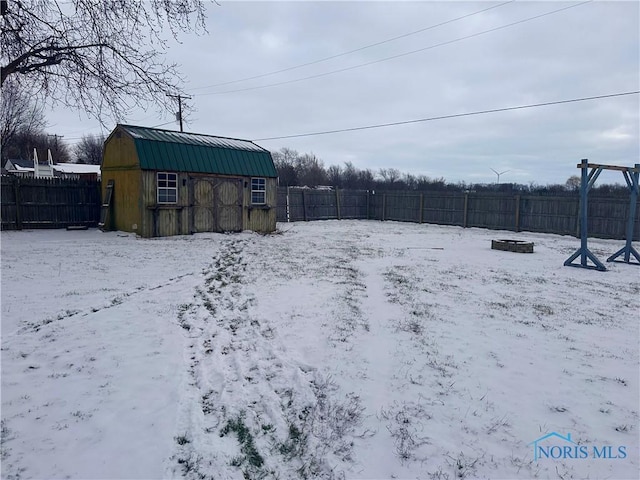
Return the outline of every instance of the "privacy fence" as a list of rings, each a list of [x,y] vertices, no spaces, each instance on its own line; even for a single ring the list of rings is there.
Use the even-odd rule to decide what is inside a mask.
[[[278,191],[277,218],[278,222],[336,219],[356,219],[387,220],[531,232],[579,235],[579,195],[517,195],[505,193],[445,192],[421,192],[330,190],[297,189],[280,187]],[[3,230],[34,228],[63,228],[71,226],[97,227],[100,215],[100,182],[79,180],[18,178],[13,176],[3,176],[1,182],[1,225]],[[629,197],[603,197],[589,195],[589,236],[618,239],[624,239],[629,211]],[[637,208],[634,226],[634,241],[640,240],[640,208]]]
[[[501,193],[447,192],[395,192],[297,189],[280,187],[278,193],[277,220],[281,222],[306,221],[330,219],[361,219],[388,220],[504,230],[579,235],[579,195],[518,195]],[[606,197],[590,196],[588,200],[589,220],[588,231],[590,236],[603,238],[624,239],[629,211],[629,197]],[[640,208],[637,208],[634,226],[634,240],[640,240]]]
[[[82,226],[93,227],[97,226],[100,213],[100,182],[95,181],[62,179],[55,178],[47,179],[21,178],[14,176],[1,176],[0,193],[1,226],[3,230],[10,230],[32,228],[63,228],[73,226]]]

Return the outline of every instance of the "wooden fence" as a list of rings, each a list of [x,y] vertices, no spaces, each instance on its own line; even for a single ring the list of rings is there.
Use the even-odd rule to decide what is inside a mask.
[[[384,192],[341,190],[312,190],[281,187],[278,191],[277,220],[281,222],[332,219],[361,219],[388,220],[506,230],[575,235],[579,235],[579,194],[549,196],[462,192]],[[83,180],[19,178],[12,176],[3,176],[1,182],[1,229],[44,228],[64,228],[70,226],[96,227],[99,221],[101,200],[99,182]],[[624,240],[629,210],[629,197],[599,197],[589,196],[589,236]],[[634,227],[634,241],[640,240],[640,206],[636,211]]]
[[[21,178],[14,176],[1,176],[0,193],[1,226],[2,230],[13,230],[27,228],[63,228],[71,226],[79,226],[96,227],[99,221],[100,209],[100,182],[85,180],[77,180],[53,178],[49,179]]]
[[[389,220],[505,230],[561,234],[579,236],[579,194],[550,196],[490,193],[440,192],[381,192],[336,190],[332,191],[286,188],[280,187],[278,193],[277,220],[281,222],[305,221],[329,219],[362,219]],[[589,220],[588,230],[589,236],[603,238],[624,239],[629,211],[629,197],[606,197],[590,196],[588,200]],[[634,240],[640,240],[640,208],[637,208],[634,226]]]

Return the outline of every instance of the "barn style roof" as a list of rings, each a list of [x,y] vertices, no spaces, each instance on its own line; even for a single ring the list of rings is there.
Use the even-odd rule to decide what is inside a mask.
[[[265,149],[248,140],[237,139],[190,133],[172,131],[127,125],[117,125],[133,138],[137,151],[141,170],[157,170],[249,176],[270,177],[277,177],[277,172],[270,153]]]

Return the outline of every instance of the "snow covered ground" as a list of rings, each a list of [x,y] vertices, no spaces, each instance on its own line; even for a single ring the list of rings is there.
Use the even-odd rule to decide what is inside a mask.
[[[2,232],[2,478],[186,478],[190,479],[293,478],[429,478],[639,478],[638,450],[640,269],[613,262],[606,273],[563,266],[563,261],[580,246],[577,238],[376,221],[330,221],[279,225],[278,234],[199,235],[146,240],[118,232],[80,231]],[[534,255],[490,250],[491,239],[512,238],[536,242]],[[590,240],[590,249],[602,260],[622,246],[622,241]],[[558,434],[540,441],[535,461],[533,441],[553,432]]]

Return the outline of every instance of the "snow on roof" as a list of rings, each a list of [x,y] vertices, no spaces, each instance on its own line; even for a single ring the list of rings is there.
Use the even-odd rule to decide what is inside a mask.
[[[75,163],[60,163],[52,165],[54,170],[62,173],[73,174],[100,174],[100,165],[77,164]]]
[[[32,167],[33,169],[33,160],[31,159],[8,159],[7,162],[10,162],[13,167],[15,167],[19,166],[25,168]]]

